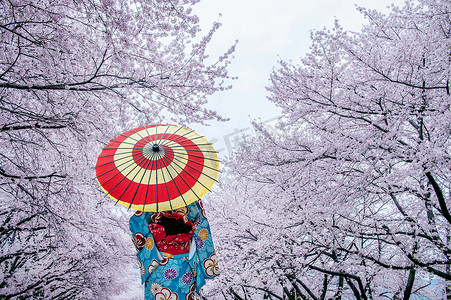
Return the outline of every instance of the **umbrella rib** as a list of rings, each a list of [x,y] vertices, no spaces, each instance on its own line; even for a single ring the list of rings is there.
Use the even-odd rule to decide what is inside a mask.
[[[127,144],[136,145],[136,143],[124,141],[120,141],[112,140],[110,141],[113,142],[124,144]]]
[[[205,138],[205,136],[198,134],[195,131],[196,135],[196,136],[192,138],[187,139],[186,141],[181,141],[184,142],[188,142],[196,139]],[[183,135],[179,137],[183,137],[188,134],[194,132],[194,130],[191,131],[184,135]],[[170,141],[176,141],[177,139],[173,140]]]
[[[186,206],[188,206],[188,205],[185,200],[182,193],[181,192],[179,188],[175,182],[174,183],[174,178],[170,172],[168,170],[169,177],[170,175],[171,180],[174,184],[177,189],[177,190]],[[177,172],[173,166],[169,163],[168,166],[170,166],[175,170],[176,174]],[[163,157],[162,160],[167,160],[167,158]],[[172,208],[172,205],[171,206]]]
[[[193,149],[188,150],[191,151],[199,152],[208,153],[215,153],[217,154],[218,152],[214,150],[209,150]],[[182,153],[184,152],[180,152],[178,153]]]
[[[133,169],[128,172],[127,175],[123,176],[123,177],[112,189],[108,191],[107,195],[108,195],[124,180],[138,165],[139,167],[139,163],[140,163],[145,159],[143,156],[143,159],[137,163]],[[116,174],[116,175],[112,177],[104,183],[104,184],[113,178],[119,174]],[[117,199],[116,204],[120,199],[120,198],[123,194]],[[118,172],[122,173],[121,171]]]
[[[171,210],[173,210],[173,209],[169,193],[167,184],[164,184],[164,185],[166,189],[168,200]],[[162,170],[163,182],[167,183],[165,178],[164,173]],[[162,163],[161,160],[156,161],[159,162],[160,162],[160,169],[162,169],[161,167]],[[165,165],[164,167],[166,167]]]
[[[169,136],[168,139],[165,140],[168,142],[174,142],[181,138],[186,136],[187,135],[192,133],[193,132],[195,131],[193,130],[191,130],[189,131],[184,134],[180,136],[180,135],[174,139],[173,140],[169,140]],[[162,145],[166,145],[166,146],[168,145],[164,142],[163,144],[162,142]],[[172,136],[175,132],[171,135]],[[192,140],[191,138],[190,140]]]
[[[141,138],[141,139],[145,139],[145,137],[143,136],[138,132],[134,129],[132,129],[132,131],[139,135]]]
[[[124,150],[128,150],[133,149],[130,151],[122,152],[109,154],[105,155],[99,156],[99,158],[103,158],[112,156],[125,154],[129,155],[134,153],[133,152],[139,151],[143,149],[141,149],[129,148]],[[106,150],[117,150],[120,148],[118,148],[110,148]],[[120,147],[121,150],[125,148],[121,148]],[[106,149],[105,147],[104,150]]]
[[[186,166],[188,166],[194,170],[211,179],[212,180],[216,181],[216,179],[210,176],[201,170],[199,170],[195,168],[187,163],[186,162]],[[181,163],[185,163],[179,159],[174,157],[174,160],[176,160]],[[219,172],[220,171],[213,168],[209,168]],[[186,172],[195,179],[192,175],[183,169]],[[174,162],[177,166],[181,168],[178,164]],[[203,165],[205,167],[209,167],[204,165]],[[194,161],[189,161],[192,162],[194,163]]]
[[[154,158],[155,154],[153,152],[151,158],[152,163],[150,172],[148,180],[146,192],[144,201],[143,206],[143,212],[145,208],[145,205],[147,198],[149,188],[150,184],[151,177],[154,164],[154,162],[155,162],[153,158]]]
[[[139,173],[143,168],[140,168],[137,173],[133,176],[132,180],[130,180],[130,181],[125,189],[119,197],[116,202],[117,203],[127,190],[130,186],[133,181],[134,183],[134,180]],[[138,189],[136,189],[135,194],[131,200],[128,208],[129,210],[133,202],[135,196]],[[138,167],[139,165],[137,164],[127,175],[128,177],[128,174]],[[145,170],[144,173],[145,175]],[[138,187],[139,189],[139,184]]]
[[[173,148],[179,148],[184,147],[182,148],[188,147],[192,147],[197,146],[195,147],[204,146],[211,146],[211,143],[199,144],[190,144],[184,145],[177,143],[175,144],[178,144],[170,147]]]
[[[157,140],[158,126],[157,124],[155,127],[155,138],[152,140],[156,141]]]
[[[141,142],[139,143],[143,144],[143,149],[144,147],[147,143],[142,142],[140,141],[145,140],[146,142],[150,142],[145,138],[147,137],[145,137],[138,132],[134,130],[136,129],[132,129],[133,133],[134,132],[141,137],[141,140],[137,142]],[[144,126],[145,129],[148,134],[147,128],[148,127]],[[149,138],[151,141],[153,140],[149,137]]]
[[[157,213],[159,211],[158,208],[159,201],[158,192],[158,168],[156,168],[155,173],[155,183],[156,197],[155,195],[156,201],[156,209]],[[152,140],[155,141],[157,140],[158,128],[158,123],[155,127],[155,138]],[[157,164],[159,159],[159,157],[158,156],[155,163]]]
[[[180,177],[182,180],[186,185],[194,194],[198,199],[199,201],[200,199],[200,198],[192,188],[185,180],[181,175]],[[182,172],[184,171],[191,176],[193,176],[187,172],[173,161],[174,164],[182,170]],[[184,199],[182,195],[182,198],[186,206],[188,205]],[[172,167],[175,171],[175,169],[172,165],[172,164],[169,165]],[[180,171],[179,175],[181,173]],[[195,179],[194,176],[193,178]]]
[[[112,148],[106,147],[102,149],[107,150],[119,150],[117,149],[132,150],[136,148],[134,147],[131,148],[129,147],[113,148]]]
[[[107,162],[103,164],[95,166],[95,168],[101,167],[111,163],[114,163],[126,158],[130,157],[128,156],[123,156],[125,157],[121,157],[115,160]],[[113,154],[112,154],[113,156],[115,155]],[[121,154],[123,153],[118,153]],[[130,153],[125,153],[128,154]]]
[[[134,161],[133,157],[130,157],[132,158],[128,160],[124,162],[123,162],[119,165],[116,166],[116,167],[109,170],[97,176],[97,178],[98,178],[113,170],[117,169],[123,165],[130,162]],[[144,155],[141,159],[140,157],[140,163],[144,157],[144,159],[145,159]],[[127,169],[128,167],[128,166],[126,167]],[[130,166],[131,164],[128,165]],[[127,158],[126,156],[125,158]]]
[[[145,131],[146,129],[147,136],[150,140],[151,143],[153,141],[150,136],[150,134],[148,130],[148,128],[149,127],[145,126]]]
[[[167,132],[170,127],[170,125],[168,125],[165,130],[165,132],[161,135],[160,139],[157,144],[160,145],[162,140],[164,136]]]
[[[190,156],[198,158],[202,158],[217,162],[221,162],[217,159],[216,159],[208,157],[200,156],[192,154],[189,154],[189,156]],[[182,152],[172,151],[177,154],[181,154],[185,152]]]
[[[142,176],[136,189],[135,193],[130,202],[130,204],[128,208],[129,210],[136,196],[137,192],[141,185],[143,179],[148,169],[148,167],[150,164],[151,160],[149,159],[145,168],[144,167],[144,172]],[[143,208],[145,204],[145,202],[146,198],[145,200],[144,198],[144,203]],[[153,170],[150,170],[150,174],[151,172]]]
[[[156,195],[156,208],[157,212],[159,211],[158,206],[159,202],[158,191],[158,168],[156,168],[155,173],[155,179]],[[160,157],[157,157],[156,162],[157,164],[160,159]]]
[[[126,154],[130,154],[130,152],[119,152],[121,153],[116,153],[105,155],[99,156],[99,158],[104,158],[117,155]]]
[[[144,143],[139,140],[134,138],[130,136],[124,135],[123,133],[119,136],[125,136],[123,137],[129,138],[136,141],[137,142],[142,144],[145,145]]]
[[[170,138],[174,135],[180,130],[182,129],[182,127],[178,127],[176,131],[175,131],[163,141],[160,145],[165,145],[165,141],[166,143],[169,139]],[[170,126],[172,125],[168,125],[168,129]],[[160,143],[162,139],[161,137],[160,141]]]
[[[182,171],[184,171],[186,173],[199,183],[206,189],[209,191],[210,191],[210,189],[206,187],[203,183],[198,180],[198,177],[197,179],[191,174],[183,168],[182,167]],[[185,165],[190,167],[192,167],[191,168],[205,176],[206,176],[216,182],[216,179],[215,179],[208,175],[203,172],[196,169],[190,165],[188,164]],[[181,168],[178,164],[174,162],[174,164]],[[192,192],[200,199],[196,194],[194,191]],[[191,187],[190,188],[191,190]]]
[[[192,160],[190,161],[187,157],[183,156],[181,156],[176,159],[182,163],[184,163],[181,159],[182,157],[188,161],[207,168],[215,171],[219,172],[221,171],[216,168],[200,163],[194,160]]]
[[[186,140],[188,141],[174,142],[176,141],[180,138],[183,137],[188,134],[194,132],[194,130],[189,132],[184,135],[180,136],[177,138],[173,140],[167,140],[168,143],[164,145],[168,146],[170,143],[179,144],[177,145],[182,145],[181,143],[185,142],[189,142],[195,140],[195,139],[204,138],[204,136],[199,135],[195,137],[188,139]]]

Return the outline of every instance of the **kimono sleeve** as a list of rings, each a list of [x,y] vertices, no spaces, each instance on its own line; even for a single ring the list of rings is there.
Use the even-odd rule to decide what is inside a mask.
[[[193,235],[193,237],[196,247],[196,253],[192,259],[191,259],[193,265],[196,265],[198,290],[205,283],[205,279],[210,279],[219,275],[219,269],[210,228],[205,212],[200,201],[189,211],[196,211],[195,223],[196,229]]]
[[[148,226],[150,217],[152,213],[142,212],[137,212],[129,219],[129,226],[133,236],[132,238],[134,243],[137,250],[137,255],[141,273],[141,283],[144,284],[150,275],[155,269],[159,265],[158,262],[159,254],[157,248],[156,248],[154,239],[149,230]]]

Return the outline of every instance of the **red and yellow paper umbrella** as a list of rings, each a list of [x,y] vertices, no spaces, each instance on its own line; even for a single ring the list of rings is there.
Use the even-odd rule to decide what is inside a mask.
[[[96,169],[96,175],[99,184],[106,194],[117,202],[131,209],[143,211],[162,211],[173,210],[190,204],[200,199],[212,186],[216,180],[219,170],[219,163],[216,152],[213,147],[204,137],[189,129],[172,125],[151,125],[133,129],[124,133],[112,140],[102,151],[98,158]]]

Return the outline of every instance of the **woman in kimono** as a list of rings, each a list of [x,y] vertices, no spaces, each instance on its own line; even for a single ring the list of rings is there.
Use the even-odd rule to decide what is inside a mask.
[[[145,299],[160,300],[191,300],[198,299],[199,291],[205,283],[205,279],[209,279],[219,275],[217,261],[210,230],[201,201],[197,201],[185,207],[170,211],[160,212],[143,212],[137,211],[130,219],[130,229],[133,235],[133,241],[136,247],[138,259],[140,265],[142,284],[145,284]]]

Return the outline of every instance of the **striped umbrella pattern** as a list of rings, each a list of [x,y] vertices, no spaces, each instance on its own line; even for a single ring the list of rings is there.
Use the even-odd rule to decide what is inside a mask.
[[[211,144],[201,135],[190,129],[173,125],[158,124],[139,127],[128,131],[111,140],[99,155],[96,166],[96,177],[100,186],[106,194],[118,203],[134,210],[155,212],[173,210],[190,204],[202,198],[212,187],[217,178],[219,170],[219,161],[216,152]]]

